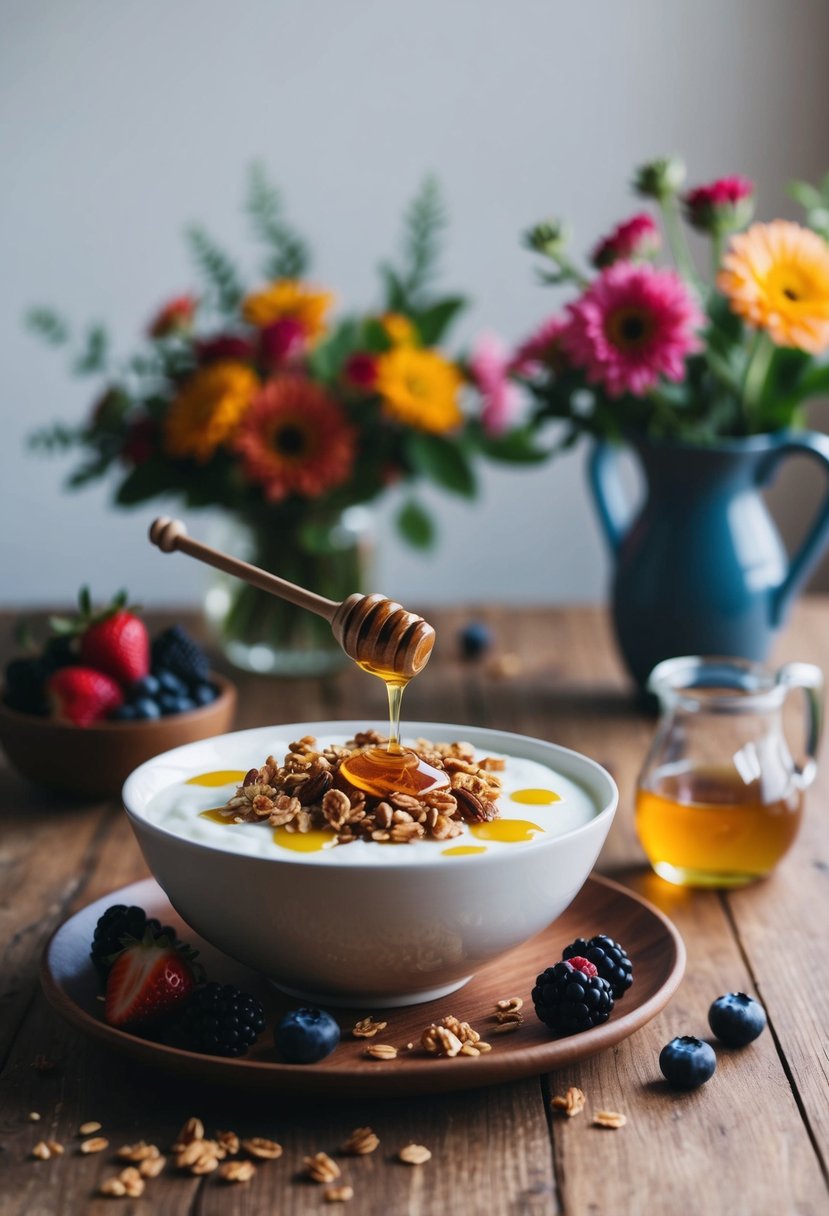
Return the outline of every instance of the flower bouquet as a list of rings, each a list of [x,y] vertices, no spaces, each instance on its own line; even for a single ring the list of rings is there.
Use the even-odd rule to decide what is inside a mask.
[[[638,169],[633,182],[636,194],[656,204],[663,225],[647,210],[633,215],[595,245],[585,269],[575,263],[563,224],[540,223],[527,234],[526,243],[551,264],[542,280],[574,289],[576,297],[548,320],[506,361],[506,374],[529,388],[533,402],[530,425],[539,428],[553,419],[564,425],[557,443],[568,447],[584,433],[594,439],[589,472],[600,519],[614,555],[614,617],[621,650],[640,684],[657,662],[672,655],[716,653],[764,659],[775,630],[829,537],[829,493],[797,552],[789,559],[759,494],[785,455],[803,453],[829,473],[829,439],[800,429],[805,401],[829,390],[829,175],[818,190],[799,182],[791,192],[806,208],[806,226],[784,220],[752,224],[753,183],[733,176],[683,192],[684,168],[677,160],[661,160]],[[648,487],[638,514],[628,506],[613,441],[622,441],[637,451]],[[698,271],[684,223],[708,240],[711,271],[706,277]],[[664,232],[674,266],[656,264]]]
[[[247,207],[254,234],[265,251],[261,285],[249,290],[233,262],[200,227],[189,230],[190,248],[204,284],[201,292],[170,300],[149,323],[144,348],[123,362],[112,361],[106,329],[94,325],[74,361],[74,371],[103,377],[105,387],[80,427],[54,426],[32,437],[37,448],[82,452],[68,483],[73,489],[114,474],[116,504],[127,507],[160,497],[173,497],[189,507],[221,506],[247,532],[249,560],[337,600],[361,588],[365,543],[353,509],[374,500],[396,483],[408,488],[395,520],[407,542],[426,548],[434,538],[434,523],[414,492],[415,482],[426,479],[449,491],[471,497],[475,492],[474,457],[479,450],[504,459],[536,458],[528,438],[508,433],[501,389],[470,393],[475,372],[439,348],[450,326],[467,304],[462,296],[436,293],[434,285],[446,214],[435,182],[428,180],[406,210],[400,258],[381,267],[382,304],[371,312],[332,319],[333,294],[309,282],[309,245],[286,220],[281,196],[257,166],[251,176]],[[221,622],[220,638],[233,661],[258,670],[324,671],[339,659],[325,623],[247,587],[223,585],[208,595],[208,614]],[[53,345],[68,341],[69,326],[50,309],[30,313],[30,325]]]

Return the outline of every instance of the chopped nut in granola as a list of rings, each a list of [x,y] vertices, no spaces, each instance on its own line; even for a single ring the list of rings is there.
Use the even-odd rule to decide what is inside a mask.
[[[139,1164],[138,1168],[140,1175],[146,1178],[153,1178],[159,1176],[165,1168],[167,1160],[163,1155],[159,1154],[157,1156],[144,1158]]]
[[[554,1096],[551,1102],[551,1107],[562,1112],[564,1116],[571,1118],[581,1113],[584,1108],[586,1099],[584,1094],[579,1088],[570,1086],[564,1096]]]
[[[398,1159],[402,1162],[409,1165],[418,1165],[423,1164],[431,1159],[432,1154],[426,1147],[418,1144],[411,1143],[401,1148],[398,1154]]]
[[[601,1110],[595,1113],[593,1117],[592,1125],[610,1129],[617,1129],[623,1127],[627,1121],[625,1115],[618,1112],[606,1111]]]
[[[125,1145],[120,1147],[117,1151],[116,1156],[121,1160],[136,1163],[141,1162],[147,1159],[152,1159],[160,1156],[159,1148],[142,1140],[133,1145]]]
[[[389,1024],[385,1021],[375,1021],[369,1016],[358,1021],[352,1029],[352,1037],[357,1038],[369,1038],[373,1037],[381,1030],[385,1029]]]
[[[45,1141],[40,1141],[35,1144],[31,1151],[31,1156],[36,1159],[47,1160],[51,1158],[52,1154],[48,1146]]]
[[[106,1197],[122,1197],[126,1196],[127,1192],[125,1184],[116,1175],[101,1182],[98,1189],[99,1194]]]
[[[246,1160],[227,1161],[219,1167],[218,1176],[227,1183],[241,1183],[249,1181],[255,1174],[256,1168],[252,1161]]]
[[[82,1124],[79,1128],[79,1135],[84,1136],[88,1136],[100,1131],[102,1127],[102,1123],[95,1121],[89,1121]]]
[[[462,1042],[452,1031],[441,1025],[432,1024],[424,1030],[421,1039],[421,1044],[424,1049],[431,1054],[452,1058],[458,1055],[462,1046]]]
[[[187,1120],[178,1134],[172,1147],[174,1151],[196,1140],[200,1140],[204,1139],[204,1126],[198,1118],[192,1117]]]
[[[311,1180],[320,1183],[332,1182],[341,1176],[340,1166],[325,1152],[318,1152],[315,1154],[304,1158],[303,1163]]]
[[[349,1185],[343,1185],[335,1187],[330,1187],[325,1190],[323,1198],[327,1202],[346,1202],[353,1198],[354,1193],[353,1188]]]
[[[145,1181],[139,1170],[134,1167],[130,1166],[123,1169],[118,1176],[125,1189],[125,1195],[129,1197],[138,1197],[143,1194],[145,1187]]]
[[[80,1142],[79,1151],[83,1154],[91,1154],[100,1152],[109,1147],[109,1141],[105,1137],[99,1136],[95,1136]]]
[[[511,997],[513,998],[501,999],[496,1004],[496,1011],[508,1013],[520,1011],[523,1007],[524,1002],[522,998],[518,997]]]
[[[380,1143],[379,1138],[369,1126],[355,1128],[341,1146],[341,1151],[346,1154],[353,1155],[366,1155],[376,1150]]]
[[[240,1147],[239,1137],[233,1131],[216,1131],[215,1138],[218,1143],[228,1156],[238,1154]]]
[[[64,1146],[60,1143],[53,1140],[47,1140],[46,1144],[52,1156],[60,1156],[64,1154]]]

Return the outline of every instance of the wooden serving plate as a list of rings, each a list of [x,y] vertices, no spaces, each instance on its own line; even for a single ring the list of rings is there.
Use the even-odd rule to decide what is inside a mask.
[[[654,1017],[668,1002],[685,973],[685,947],[671,921],[644,899],[608,879],[592,875],[565,914],[543,932],[480,971],[463,989],[441,1000],[383,1012],[371,1009],[331,1010],[343,1029],[342,1042],[330,1056],[315,1065],[290,1065],[278,1060],[273,1044],[273,1026],[281,1015],[301,1003],[278,992],[263,978],[214,949],[191,931],[174,911],[159,886],[151,879],[122,888],[86,907],[57,929],[44,950],[40,976],[48,1000],[64,1018],[101,1044],[148,1064],[210,1082],[307,1095],[406,1095],[481,1087],[536,1075],[567,1065],[618,1043]],[[98,978],[88,956],[97,917],[112,903],[136,904],[178,929],[183,939],[197,947],[210,979],[234,983],[256,993],[267,1007],[268,1027],[248,1056],[238,1059],[223,1059],[181,1050],[112,1028],[103,1022]],[[560,959],[563,948],[574,939],[606,932],[624,944],[634,965],[634,982],[604,1025],[572,1037],[553,1039],[534,1014],[529,995],[537,973]],[[420,1035],[429,1024],[449,1014],[470,1022],[492,1046],[492,1052],[476,1057],[435,1058],[420,1049]],[[525,1021],[515,1033],[493,1034],[495,1001],[516,996],[523,997]],[[354,1040],[349,1032],[359,1018],[369,1015],[389,1023],[373,1040]],[[369,1042],[391,1044],[401,1052],[395,1060],[379,1061],[364,1056]],[[366,930],[366,949],[371,949],[371,928]]]

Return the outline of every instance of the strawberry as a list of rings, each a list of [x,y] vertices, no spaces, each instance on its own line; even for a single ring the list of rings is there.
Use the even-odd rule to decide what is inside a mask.
[[[193,968],[185,953],[174,946],[167,937],[155,938],[149,932],[143,940],[129,945],[118,955],[109,973],[106,986],[104,1016],[107,1023],[116,1027],[129,1028],[157,1022],[183,1005],[189,998],[196,984]]]
[[[82,636],[80,650],[81,659],[86,663],[111,676],[124,685],[129,685],[147,675],[150,668],[150,644],[146,627],[138,617],[126,610],[118,610],[111,614],[90,624]]]
[[[79,666],[67,666],[55,672],[46,682],[46,690],[51,709],[51,716],[59,720],[69,722],[80,727],[86,727],[107,717],[115,709],[123,703],[123,695],[119,685],[109,676],[95,669]]]

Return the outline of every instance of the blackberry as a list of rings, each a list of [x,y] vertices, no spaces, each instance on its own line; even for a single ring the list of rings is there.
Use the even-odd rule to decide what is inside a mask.
[[[591,1029],[607,1020],[614,1006],[611,985],[599,975],[593,975],[568,961],[562,961],[547,969],[538,976],[532,992],[532,998],[538,1018],[551,1030],[558,1034],[567,1035]],[[585,962],[577,958],[576,963]]]
[[[90,954],[92,961],[102,978],[108,976],[114,957],[121,951],[128,940],[143,941],[149,932],[153,939],[168,938],[171,945],[180,946],[175,930],[169,926],[163,926],[157,918],[147,918],[146,912],[138,906],[118,905],[107,908],[96,924]]]
[[[233,1057],[245,1054],[265,1028],[265,1013],[262,1004],[256,997],[229,984],[210,982],[196,989],[175,1030],[175,1036],[188,1050],[218,1056]]]
[[[588,940],[579,938],[564,949],[562,956],[563,960],[568,960],[576,956],[584,957],[594,964],[600,977],[609,983],[615,1000],[620,999],[631,985],[633,981],[633,970],[631,962],[625,950],[616,942],[606,935],[597,935]]]
[[[152,670],[166,670],[172,672],[188,685],[206,682],[209,672],[209,661],[204,651],[180,625],[174,625],[163,632],[152,642]]]
[[[45,685],[49,671],[40,657],[12,659],[5,668],[5,703],[11,708],[20,712],[42,715],[48,713],[48,702]]]

